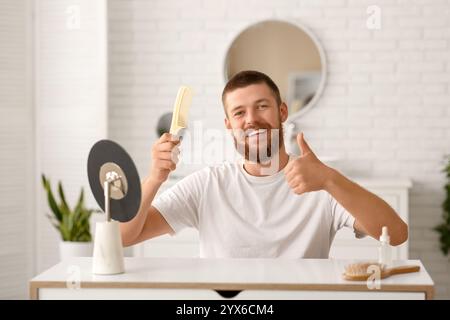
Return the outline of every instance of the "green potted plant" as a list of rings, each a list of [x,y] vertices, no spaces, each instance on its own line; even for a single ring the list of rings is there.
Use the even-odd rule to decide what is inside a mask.
[[[62,185],[59,180],[58,187],[59,201],[54,197],[50,182],[42,173],[42,183],[46,192],[48,204],[53,214],[46,214],[52,224],[59,232],[62,240],[59,246],[61,260],[69,257],[78,256],[92,256],[93,247],[90,226],[90,218],[93,212],[98,212],[95,210],[86,208],[84,201],[84,190],[82,188],[76,205],[72,209],[67,203]]]
[[[441,250],[444,255],[448,255],[450,248],[450,156],[447,156],[447,163],[443,171],[446,175],[447,179],[447,183],[444,187],[446,194],[446,198],[442,204],[443,211],[443,222],[434,228],[440,235],[439,239],[440,241],[440,246]]]

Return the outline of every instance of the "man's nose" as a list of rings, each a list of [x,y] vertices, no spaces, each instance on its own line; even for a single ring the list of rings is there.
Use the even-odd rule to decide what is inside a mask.
[[[246,114],[245,121],[247,125],[252,124],[253,124],[258,121],[257,117],[257,113],[252,109],[251,109],[246,112]]]

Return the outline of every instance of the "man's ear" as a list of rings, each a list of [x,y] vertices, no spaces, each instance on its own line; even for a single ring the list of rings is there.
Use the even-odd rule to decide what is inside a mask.
[[[228,129],[232,129],[229,119],[227,118],[228,117],[224,118],[225,127]]]
[[[287,106],[283,101],[280,106],[280,118],[282,119],[280,119],[283,124],[287,119],[288,117],[288,108]]]

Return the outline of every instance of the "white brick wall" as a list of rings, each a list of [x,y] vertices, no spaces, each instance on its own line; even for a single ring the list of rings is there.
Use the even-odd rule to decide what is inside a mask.
[[[440,221],[444,179],[442,172],[444,154],[450,152],[450,0],[410,0],[352,0],[328,1],[306,0],[278,1],[274,0],[254,1],[199,0],[182,2],[174,0],[147,1],[141,0],[127,1],[111,0],[109,4],[109,50],[110,66],[109,89],[109,136],[122,143],[130,152],[136,161],[142,177],[148,172],[150,148],[156,137],[155,126],[160,115],[171,110],[178,85],[189,84],[197,91],[191,113],[193,120],[202,120],[205,128],[219,128],[224,125],[220,96],[224,83],[222,71],[225,52],[232,39],[245,27],[263,19],[276,18],[305,24],[316,34],[322,43],[328,59],[328,82],[317,106],[298,121],[311,145],[318,153],[344,156],[349,164],[346,169],[347,174],[383,177],[410,177],[413,181],[410,208],[410,257],[422,259],[437,284],[437,298],[450,298],[450,261],[439,253],[437,234],[429,230]],[[370,31],[366,27],[366,7],[374,4],[381,8],[382,29]],[[195,168],[180,167],[177,173],[184,174]]]
[[[32,88],[32,50],[31,0],[2,0],[0,4],[0,175],[1,179],[0,186],[0,299],[21,299],[28,296],[28,279],[33,275],[34,261],[32,256],[34,243],[33,212],[35,198],[34,193],[34,134]]]
[[[84,190],[87,207],[98,207],[90,191],[87,175],[86,163],[90,148],[97,140],[105,138],[107,130],[107,93],[106,0],[34,0],[35,16],[34,27],[35,35],[35,99],[36,147],[36,222],[33,226],[36,230],[35,248],[36,274],[41,272],[59,262],[59,244],[61,237],[51,224],[46,215],[50,211],[40,178],[42,172],[50,179],[55,193],[58,180],[62,181],[69,205],[75,205],[82,186]],[[71,13],[79,12],[79,29],[76,22],[78,18]],[[95,223],[95,216],[91,223]]]

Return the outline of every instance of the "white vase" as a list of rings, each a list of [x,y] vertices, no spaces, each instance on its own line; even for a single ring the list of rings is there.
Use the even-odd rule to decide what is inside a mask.
[[[65,241],[61,241],[59,245],[60,255],[60,259],[63,260],[73,257],[92,257],[93,250],[93,246],[92,242],[77,242]]]

